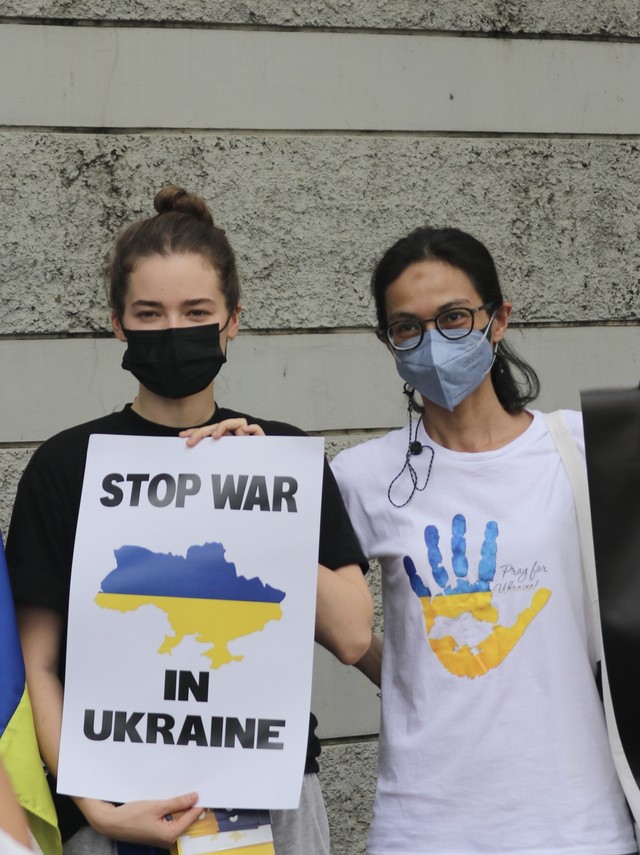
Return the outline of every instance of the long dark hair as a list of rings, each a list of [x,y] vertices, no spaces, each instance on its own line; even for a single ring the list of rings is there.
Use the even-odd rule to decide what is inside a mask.
[[[385,333],[388,325],[386,310],[386,289],[412,264],[426,260],[441,261],[466,273],[484,303],[496,308],[503,304],[504,300],[495,264],[491,255],[484,244],[469,234],[454,228],[435,228],[426,226],[413,231],[398,241],[386,251],[376,266],[371,279],[371,291],[375,301],[379,332]],[[507,412],[516,413],[525,407],[538,396],[540,385],[536,372],[503,340],[499,343],[498,350],[491,372],[492,382],[500,403]]]

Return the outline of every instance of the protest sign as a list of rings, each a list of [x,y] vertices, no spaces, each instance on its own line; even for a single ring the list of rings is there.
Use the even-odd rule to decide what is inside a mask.
[[[178,438],[92,436],[89,445],[72,568],[64,706],[58,782],[60,792],[120,802],[167,797],[197,790],[200,805],[242,808],[296,808],[305,760],[311,678],[323,458],[323,440],[305,437],[249,437],[204,441],[190,449]]]

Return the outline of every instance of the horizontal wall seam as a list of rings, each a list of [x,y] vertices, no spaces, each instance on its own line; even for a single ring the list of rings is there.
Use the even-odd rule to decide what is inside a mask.
[[[241,136],[272,137],[323,137],[356,138],[360,137],[422,139],[504,139],[541,141],[582,140],[640,141],[640,133],[611,133],[476,131],[360,129],[324,128],[263,128],[257,127],[235,128],[190,127],[186,129],[158,126],[148,127],[106,126],[13,125],[0,123],[0,133],[51,133],[63,135],[129,136],[161,135],[182,137],[192,135],[234,137]]]
[[[640,37],[621,33],[570,33],[562,31],[512,31],[505,29],[479,31],[469,30],[387,27],[337,26],[290,25],[196,21],[185,19],[108,19],[7,16],[0,16],[0,25],[9,24],[29,26],[84,27],[100,28],[111,27],[126,29],[186,29],[238,31],[245,32],[324,33],[358,35],[436,36],[441,37],[483,39],[502,39],[552,41],[563,40],[585,42],[611,42],[616,44],[640,42]]]
[[[395,425],[386,426],[381,426],[373,428],[361,428],[331,429],[316,431],[312,430],[308,431],[309,435],[323,437],[327,439],[331,439],[352,436],[369,436],[374,437],[393,429]]]
[[[529,322],[510,321],[508,329],[532,332],[538,329],[620,328],[640,326],[640,319],[591,319],[587,320],[569,320],[555,321],[533,320]],[[291,336],[361,335],[375,336],[375,328],[367,325],[362,327],[326,328],[322,327],[306,328],[275,328],[265,329],[244,327],[240,332],[240,336],[280,337]],[[110,340],[114,337],[111,331],[101,331],[80,333],[50,334],[0,334],[0,341],[63,341],[86,340]]]
[[[378,741],[378,734],[365,734],[363,735],[341,737],[325,738],[320,740],[322,745],[322,746],[343,745],[366,743],[374,743]]]
[[[0,451],[20,451],[36,449],[41,443],[36,441],[32,442],[27,442],[23,441],[21,442],[0,442]]]

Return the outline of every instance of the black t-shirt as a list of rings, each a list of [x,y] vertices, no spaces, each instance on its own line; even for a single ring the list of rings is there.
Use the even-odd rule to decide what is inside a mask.
[[[89,437],[94,434],[176,437],[181,429],[168,427],[145,420],[127,405],[123,410],[64,431],[48,440],[35,451],[20,481],[12,515],[6,551],[15,603],[50,607],[61,613],[66,621],[60,656],[60,677],[63,683],[66,648],[66,629],[72,561]],[[345,509],[335,480],[325,459],[322,497],[318,562],[333,570],[349,564],[367,565]],[[305,436],[304,432],[290,424],[263,420],[218,406],[208,424],[239,417],[259,425],[267,436]],[[63,837],[68,837],[85,821],[70,799],[58,797],[57,801]],[[315,734],[316,719],[312,714],[305,772],[318,772],[319,741]]]

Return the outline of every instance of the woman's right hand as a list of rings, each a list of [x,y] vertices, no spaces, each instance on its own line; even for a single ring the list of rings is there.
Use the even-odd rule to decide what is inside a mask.
[[[195,806],[199,795],[195,792],[165,800],[147,801],[135,801],[120,805],[115,805],[110,802],[87,798],[75,798],[76,803],[91,826],[99,833],[111,839],[144,844],[168,849],[186,829],[196,821],[203,809]]]
[[[218,439],[224,436],[265,436],[263,429],[258,424],[249,424],[245,418],[233,418],[224,420],[218,423],[204,426],[205,427],[187,429],[180,432],[179,436],[187,439],[187,445],[190,447],[194,446],[202,439],[208,436],[214,439]]]

